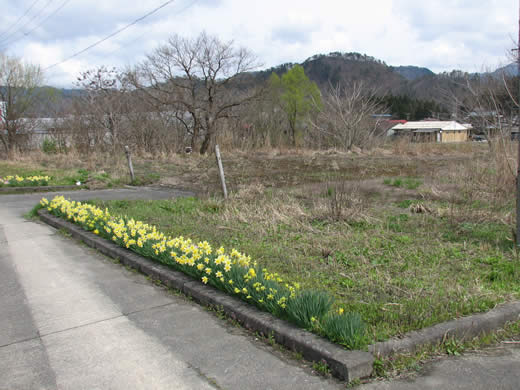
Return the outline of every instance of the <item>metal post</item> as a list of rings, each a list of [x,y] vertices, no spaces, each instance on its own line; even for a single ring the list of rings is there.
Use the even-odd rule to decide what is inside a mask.
[[[219,147],[217,143],[215,146],[215,151],[219,172],[220,178],[224,195],[224,197],[226,200],[228,196],[227,191],[224,173]]]
[[[135,178],[134,173],[132,161],[130,151],[128,146],[125,146],[125,152],[127,159],[132,184],[133,183],[135,182]]]

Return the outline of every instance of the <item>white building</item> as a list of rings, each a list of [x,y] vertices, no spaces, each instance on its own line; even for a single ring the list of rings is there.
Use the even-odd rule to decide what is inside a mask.
[[[399,124],[393,127],[389,130],[389,134],[395,134],[395,136],[408,136],[412,142],[436,142],[440,143],[461,142],[465,142],[469,140],[471,127],[463,125],[455,121],[418,121],[416,122],[408,122],[404,124]]]

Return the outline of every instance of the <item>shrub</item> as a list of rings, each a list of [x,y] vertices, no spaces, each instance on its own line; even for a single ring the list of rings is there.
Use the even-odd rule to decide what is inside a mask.
[[[45,137],[42,144],[42,151],[46,154],[56,154],[58,151],[57,142],[53,139]]]

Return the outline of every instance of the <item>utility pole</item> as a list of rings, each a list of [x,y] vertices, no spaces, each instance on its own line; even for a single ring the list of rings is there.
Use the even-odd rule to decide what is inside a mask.
[[[518,93],[517,100],[518,110],[516,122],[517,126],[516,142],[517,142],[518,153],[516,185],[516,232],[515,236],[516,240],[515,245],[520,248],[520,0],[519,2],[519,25],[517,47],[517,73]]]

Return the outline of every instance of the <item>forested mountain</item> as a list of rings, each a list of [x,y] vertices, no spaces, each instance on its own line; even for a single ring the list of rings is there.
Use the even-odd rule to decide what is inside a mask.
[[[318,85],[322,92],[326,92],[329,87],[339,85],[348,86],[355,82],[362,82],[366,89],[383,99],[388,106],[393,108],[391,113],[396,117],[403,118],[403,113],[408,113],[408,117],[422,117],[428,113],[450,112],[454,96],[461,100],[469,93],[466,84],[467,78],[478,77],[478,74],[469,74],[459,71],[445,72],[440,74],[436,74],[427,68],[414,66],[389,66],[384,62],[373,57],[358,53],[348,53],[334,52],[327,54],[318,54],[307,59],[300,64],[304,69],[307,76]],[[266,82],[273,72],[280,76],[292,67],[295,63],[286,63],[266,70],[251,72],[242,75],[239,82],[234,84],[234,88],[246,88]],[[62,110],[81,94],[81,90],[75,89],[65,89],[60,91],[63,98]],[[514,65],[510,65],[496,71],[497,74],[504,71],[508,74],[515,72]]]
[[[400,66],[396,67],[391,67],[393,71],[399,74],[408,80],[415,80],[427,76],[433,76],[435,73],[428,69],[423,67],[411,66]]]
[[[403,95],[414,99],[431,100],[444,106],[454,93],[459,97],[463,97],[466,92],[465,78],[473,76],[463,72],[456,71],[434,74],[430,69],[413,66],[405,66],[395,67],[389,66],[384,62],[369,56],[357,53],[343,53],[336,52],[326,55],[315,55],[301,63],[307,76],[318,85],[323,92],[331,85],[341,84],[347,86],[353,82],[363,82],[366,88],[373,89],[378,96],[390,95],[399,96]],[[270,69],[250,74],[259,81],[267,80],[273,71],[279,75],[284,73],[295,64],[291,63],[286,63]]]
[[[301,63],[307,76],[318,85],[323,93],[332,85],[339,85],[347,86],[355,82],[362,82],[367,89],[378,96],[386,98],[385,102],[396,109],[391,112],[395,117],[403,118],[422,119],[428,113],[448,113],[451,109],[454,95],[462,101],[467,94],[466,78],[475,76],[459,71],[455,71],[436,74],[428,69],[415,66],[401,66],[397,67],[389,66],[384,62],[373,57],[357,53],[345,53],[336,52],[326,55],[321,54],[313,56]],[[270,69],[250,74],[258,82],[267,80],[272,73],[282,74],[296,64],[286,63]],[[402,116],[403,112],[408,112],[408,116]]]
[[[383,62],[372,57],[356,53],[343,53],[336,52],[326,55],[316,55],[309,58],[300,64],[304,69],[306,74],[312,81],[316,82],[320,89],[325,90],[331,85],[341,84],[346,85],[356,82],[362,81],[368,88],[377,89],[379,94],[383,95],[390,91],[397,91],[406,80],[405,78],[393,70]],[[260,79],[267,79],[273,72],[282,75],[295,64],[291,63],[288,63],[263,71],[256,73]]]

